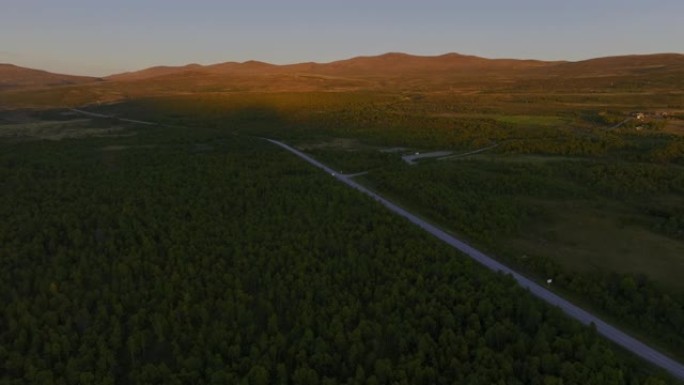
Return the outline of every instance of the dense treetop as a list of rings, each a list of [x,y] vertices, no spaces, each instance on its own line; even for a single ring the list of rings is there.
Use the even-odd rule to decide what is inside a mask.
[[[491,273],[382,209],[379,205],[279,149],[262,141],[209,131],[150,128],[131,137],[0,143],[0,291],[3,305],[0,314],[0,383],[11,384],[173,384],[177,383],[246,384],[450,384],[454,383],[549,384],[656,384],[668,382],[598,338],[595,333],[531,297],[511,279]]]

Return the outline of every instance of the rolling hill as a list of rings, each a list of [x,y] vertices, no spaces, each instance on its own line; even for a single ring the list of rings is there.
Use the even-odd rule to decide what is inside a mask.
[[[278,65],[256,61],[219,63],[211,65],[160,66],[132,72],[112,75],[101,79],[55,74],[8,65],[0,65],[0,95],[0,101],[13,104],[74,104],[92,102],[111,102],[122,99],[156,95],[217,92],[343,92],[347,91],[430,92],[460,92],[464,93],[493,92],[505,93],[518,92],[590,93],[599,92],[680,92],[684,87],[684,54],[635,55],[608,57],[573,62],[506,59],[490,59],[453,53],[436,56],[418,56],[401,53],[387,53],[379,56],[363,56],[327,63],[314,62]]]
[[[666,53],[662,54],[642,55],[633,55],[606,57],[592,59],[574,62],[564,62],[557,65],[544,68],[542,71],[547,70],[549,74],[561,76],[578,76],[623,75],[639,75],[653,73],[658,73],[679,72],[684,71],[684,55],[672,53]]]
[[[58,74],[45,71],[21,67],[15,65],[0,63],[0,90],[27,88],[35,88],[59,86],[80,84],[96,82],[98,78],[83,76],[77,76]]]
[[[107,76],[106,81],[130,83],[135,82],[142,87],[155,89],[212,90],[310,91],[315,90],[380,89],[461,89],[465,90],[486,89],[546,88],[550,85],[562,89],[590,88],[598,84],[617,88],[642,84],[666,85],[684,77],[684,55],[678,54],[637,55],[609,57],[574,62],[507,59],[490,59],[453,53],[437,56],[418,56],[401,53],[388,53],[377,56],[364,56],[327,63],[305,63],[277,65],[255,61],[241,63],[229,62],[204,66],[195,64],[176,67],[155,67],[136,72]]]
[[[228,62],[204,66],[193,64],[185,66],[169,67],[153,67],[139,71],[113,75],[106,78],[107,80],[124,81],[132,81],[172,75],[251,75],[300,74],[355,77],[372,77],[400,76],[435,73],[440,74],[452,72],[500,72],[517,71],[534,68],[547,67],[558,63],[533,60],[499,59],[489,59],[452,53],[438,56],[418,56],[401,53],[388,53],[377,56],[364,56],[327,63],[317,63],[313,62],[281,65],[276,65],[257,61],[237,62]]]

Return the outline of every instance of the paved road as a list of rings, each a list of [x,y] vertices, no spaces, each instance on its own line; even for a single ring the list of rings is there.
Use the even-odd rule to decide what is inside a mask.
[[[536,283],[451,235],[402,208],[356,182],[346,175],[341,174],[294,148],[278,141],[266,139],[270,142],[279,146],[295,154],[310,163],[324,170],[340,181],[370,196],[395,213],[407,219],[439,239],[459,250],[493,271],[498,271],[511,275],[522,286],[528,289],[533,294],[550,304],[558,307],[570,316],[586,325],[595,324],[598,333],[649,362],[666,370],[679,379],[684,379],[684,365],[666,356],[579,307],[560,297],[543,286]]]
[[[402,156],[403,160],[410,165],[414,165],[418,163],[414,161],[418,159],[429,158],[435,158],[444,157],[453,154],[453,151],[434,151],[436,152],[418,153],[414,153],[416,154]]]
[[[88,116],[94,117],[105,118],[114,118],[114,116],[95,113],[83,110],[70,108],[69,110],[73,112]]]
[[[456,154],[439,158],[438,160],[445,160],[473,155],[488,151],[488,150],[493,149],[499,146],[499,142],[494,144],[477,150],[467,152],[465,153]]]
[[[90,112],[78,109],[68,109],[73,112],[74,112],[88,116],[102,118],[108,118],[117,119],[120,121],[148,125],[158,125],[158,123],[143,121],[123,118],[119,118],[113,115],[108,115]]]

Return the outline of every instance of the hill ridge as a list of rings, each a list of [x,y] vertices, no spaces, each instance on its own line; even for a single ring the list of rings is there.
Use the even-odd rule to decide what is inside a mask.
[[[499,90],[547,87],[541,84],[553,78],[553,86],[565,89],[593,89],[601,85],[612,86],[630,77],[631,84],[656,84],[665,87],[684,75],[684,53],[637,54],[602,57],[576,61],[549,61],[529,59],[488,58],[451,52],[438,55],[416,55],[400,52],[388,52],[380,55],[355,57],[323,63],[307,62],[288,64],[275,64],[254,60],[239,62],[231,61],[205,65],[194,63],[177,66],[162,65],[98,78],[56,74],[17,66],[12,64],[0,64],[0,90],[80,84],[101,80],[106,85],[124,84],[135,85],[128,90],[143,94],[146,89],[161,92],[176,90],[191,91],[211,90],[226,91],[254,90],[267,91],[333,91],[358,89],[451,89],[455,87],[468,91],[474,91],[492,86]]]

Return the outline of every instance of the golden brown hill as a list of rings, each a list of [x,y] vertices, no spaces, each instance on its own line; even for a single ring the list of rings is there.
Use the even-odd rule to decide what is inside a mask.
[[[527,69],[551,66],[558,63],[533,60],[499,59],[488,59],[451,53],[439,56],[418,56],[401,53],[389,53],[377,56],[364,56],[327,63],[316,63],[312,62],[283,65],[277,65],[256,61],[248,61],[243,63],[229,62],[205,66],[193,64],[187,66],[169,67],[154,67],[140,71],[114,75],[107,77],[108,80],[138,80],[171,75],[208,74],[235,75],[301,74],[362,77],[369,76],[399,76],[413,74],[456,72],[469,72],[516,71]]]
[[[318,68],[314,68],[322,73],[348,75],[365,75],[378,76],[389,75],[393,76],[409,74],[422,74],[429,73],[438,74],[459,72],[464,73],[470,73],[498,71],[517,71],[523,69],[549,66],[554,63],[532,60],[498,59],[488,59],[475,56],[470,56],[453,53],[437,56],[418,56],[401,53],[389,53],[379,56],[359,57],[320,65]]]
[[[177,90],[197,92],[206,91],[309,91],[320,90],[329,91],[358,89],[419,90],[454,90],[473,91],[485,89],[508,90],[540,89],[566,91],[592,90],[597,87],[611,87],[615,89],[637,88],[650,85],[667,86],[684,78],[684,55],[674,54],[638,55],[602,58],[575,62],[504,59],[490,59],[453,53],[437,56],[419,56],[400,53],[389,53],[377,56],[364,56],[327,63],[303,63],[284,65],[277,65],[255,61],[241,63],[229,62],[206,66],[194,65],[179,67],[157,67],[137,72],[111,76],[107,80],[133,82],[142,88],[162,92]]]
[[[173,74],[203,68],[203,66],[196,64],[190,64],[183,66],[157,66],[138,71],[127,72],[113,75],[103,78],[106,80],[121,81],[135,81]]]
[[[573,92],[574,91],[606,92],[617,91],[637,91],[644,90],[681,92],[684,87],[684,54],[654,54],[652,55],[631,55],[599,58],[581,61],[560,63],[556,65],[535,69],[528,72],[526,78],[515,85],[519,88],[530,89],[542,89]]]
[[[46,103],[76,105],[82,103],[105,102],[156,95],[199,93],[268,92],[333,92],[356,91],[407,92],[443,92],[473,93],[486,92],[509,93],[620,93],[624,92],[681,93],[684,88],[684,54],[637,55],[601,58],[574,62],[561,61],[555,62],[509,59],[489,59],[452,53],[438,56],[418,56],[399,53],[389,53],[377,56],[365,56],[327,63],[305,63],[278,65],[255,61],[222,63],[211,65],[162,66],[107,77],[95,83],[93,78],[63,76],[9,66],[0,67],[0,80],[6,91],[0,93],[0,102],[29,105]],[[44,89],[26,91],[15,89],[18,85]],[[51,87],[64,84],[76,84],[69,87]]]
[[[303,63],[284,65],[277,65],[255,61],[241,63],[229,62],[205,66],[195,65],[176,67],[155,67],[141,71],[111,76],[105,79],[122,85],[136,95],[139,91],[130,88],[134,83],[141,88],[155,93],[175,91],[191,92],[214,91],[334,91],[368,89],[406,89],[461,86],[467,82],[467,88],[474,89],[482,82],[505,80],[529,70],[552,66],[559,63],[530,60],[489,59],[452,53],[439,56],[418,56],[401,53],[389,53],[377,56],[365,56],[327,63]]]
[[[0,63],[0,90],[27,88],[37,88],[80,84],[94,82],[99,79],[93,77],[65,75],[52,73],[45,71],[21,67],[15,65]]]
[[[637,75],[653,73],[680,72],[684,70],[684,54],[671,54],[631,55],[598,58],[574,62],[567,62],[541,69],[540,72],[545,72],[548,74],[570,76],[580,76]]]

